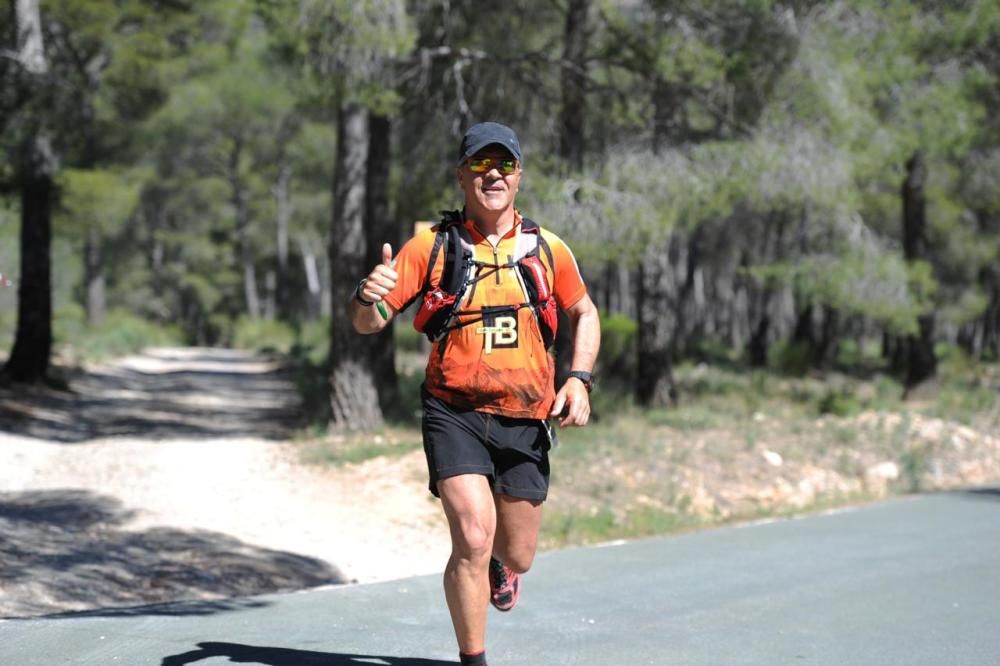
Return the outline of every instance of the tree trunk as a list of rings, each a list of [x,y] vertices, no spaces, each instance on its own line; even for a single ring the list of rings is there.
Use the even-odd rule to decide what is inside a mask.
[[[2,374],[17,382],[39,382],[45,379],[48,369],[52,344],[51,270],[50,259],[51,235],[51,208],[55,167],[55,159],[47,132],[41,128],[23,147],[19,178],[21,198],[21,231],[20,236],[21,270],[18,291],[18,318],[14,345]]]
[[[770,315],[765,311],[760,317],[757,324],[754,328],[748,343],[748,350],[749,362],[751,366],[759,368],[766,367],[768,358],[768,351],[769,347],[768,338],[770,331]]]
[[[575,170],[582,170],[585,151],[585,130],[584,125],[586,105],[586,56],[588,35],[587,21],[591,0],[569,0],[564,28],[563,61],[561,73],[561,87],[562,107],[560,113],[559,136],[559,155]],[[555,373],[553,379],[557,391],[562,386],[571,370],[573,350],[573,332],[570,318],[561,310],[558,314],[558,326],[553,348],[555,359]]]
[[[384,242],[391,243],[394,254],[399,251],[399,230],[389,213],[389,192],[391,123],[388,117],[375,114],[369,114],[369,138],[366,177],[365,227],[367,236],[365,256],[372,265],[381,260],[381,249]],[[395,346],[393,336],[394,324],[390,324],[379,334],[364,338],[368,345],[381,407],[384,414],[397,410],[399,403],[398,379],[395,366]]]
[[[87,231],[84,248],[84,268],[86,296],[86,312],[88,322],[93,325],[99,324],[103,321],[106,311],[106,282],[103,269],[102,252],[102,236],[100,230],[92,225]]]
[[[277,290],[278,286],[277,277],[275,270],[270,269],[266,271],[264,278],[265,287],[264,310],[264,317],[268,320],[274,320],[278,318],[277,307]]]
[[[289,227],[292,210],[290,192],[291,168],[284,156],[272,187],[272,193],[275,198],[276,213],[275,217],[276,225],[276,267],[274,275],[275,284],[274,289],[269,292],[269,298],[273,297],[273,302],[269,306],[269,310],[282,318],[287,318],[291,315],[292,309],[290,304],[291,296],[288,265],[289,259]]]
[[[680,143],[680,136],[681,122],[679,118],[681,104],[683,99],[677,86],[657,77],[653,92],[653,153],[659,154],[674,144]]]
[[[1000,358],[1000,285],[994,276],[994,284],[991,290],[991,296],[989,304],[981,318],[982,324],[982,329],[980,345],[980,355],[988,354],[995,360]]]
[[[902,187],[903,211],[903,243],[905,260],[909,263],[917,261],[929,261],[925,198],[924,190],[927,174],[924,158],[920,151],[916,151],[906,164],[907,174]],[[933,312],[918,316],[918,334],[906,336],[906,356],[905,383],[907,387],[912,387],[927,379],[935,374],[937,361],[934,349],[934,319]]]
[[[792,335],[792,343],[798,345],[802,345],[811,351],[816,345],[816,339],[814,331],[813,320],[814,307],[812,303],[805,303],[801,310],[798,312]]]
[[[971,345],[974,349],[973,355],[977,360],[987,355],[995,359],[1000,358],[1000,257],[995,257],[992,263],[980,268],[978,280],[981,289],[988,299],[986,308],[980,317],[972,325],[976,331],[975,340]],[[985,212],[977,213],[980,238],[995,238],[1000,236],[1000,218],[994,217]]]
[[[84,259],[84,304],[88,323],[92,325],[101,324],[106,313],[106,278],[103,260],[104,250],[104,235],[100,224],[90,224],[86,230],[83,249]],[[87,169],[94,169],[97,163],[97,148],[98,142],[96,122],[96,114],[92,100],[96,97],[99,84],[85,66],[80,66],[80,73],[88,82],[87,92],[82,104],[82,116],[81,127],[83,135],[83,145],[81,167]]]
[[[351,103],[342,105],[338,110],[338,133],[333,192],[333,213],[329,245],[332,317],[329,359],[330,415],[330,430],[370,430],[381,426],[383,421],[367,342],[353,330],[348,313],[349,302],[356,282],[369,271],[371,262],[367,256],[364,224],[367,157],[369,140],[368,113],[361,105]]]
[[[17,34],[17,48],[20,62],[29,73],[37,75],[45,74],[48,70],[44,47],[44,42],[40,15],[39,0],[15,0],[14,7],[14,16]]]
[[[636,391],[637,402],[642,406],[663,406],[677,401],[677,390],[672,373],[671,336],[675,329],[670,299],[672,277],[670,271],[668,254],[662,247],[655,250],[648,250],[639,268],[638,315],[638,332],[637,337],[638,357]]]
[[[2,375],[17,382],[38,382],[45,379],[49,365],[52,341],[51,262],[51,210],[56,160],[47,130],[42,121],[22,144],[17,177],[21,198],[21,220],[20,241],[21,269],[18,290],[18,317],[14,344]],[[15,0],[14,11],[19,60],[27,72],[38,80],[48,72],[38,0]]]
[[[320,281],[320,273],[317,263],[317,257],[310,245],[303,237],[299,237],[300,254],[303,261],[303,268],[308,293],[306,297],[308,318],[315,319],[321,317],[324,308],[323,291]]]
[[[242,150],[242,139],[236,139],[230,153],[229,176],[231,191],[231,200],[235,213],[237,249],[243,280],[245,303],[247,312],[251,318],[257,319],[261,317],[261,306],[257,283],[253,251],[249,236],[250,218],[248,189],[240,174],[240,162]]]
[[[822,323],[818,343],[814,351],[813,366],[823,370],[829,370],[833,365],[839,348],[840,332],[840,316],[836,308],[825,304],[822,309]]]
[[[569,0],[564,33],[563,64],[561,75],[562,108],[560,118],[559,154],[577,170],[582,169],[585,150],[584,122],[586,106],[586,76],[585,72],[588,31],[587,20],[591,0]]]

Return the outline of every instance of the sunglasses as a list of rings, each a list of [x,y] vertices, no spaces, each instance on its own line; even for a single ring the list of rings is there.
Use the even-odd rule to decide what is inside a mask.
[[[487,158],[470,158],[467,163],[471,171],[478,174],[486,173],[495,167],[501,175],[510,175],[516,172],[518,164],[517,160],[485,157]]]

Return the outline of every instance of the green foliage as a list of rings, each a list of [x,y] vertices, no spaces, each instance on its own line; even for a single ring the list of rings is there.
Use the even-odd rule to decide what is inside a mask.
[[[862,406],[857,397],[848,390],[836,388],[830,388],[819,402],[817,407],[820,415],[831,415],[841,417],[847,417],[855,415],[861,411]]]
[[[677,408],[661,408],[649,411],[644,415],[649,424],[660,426],[666,426],[682,432],[698,432],[708,430],[720,424],[720,416],[704,405],[683,405]]]
[[[638,325],[636,321],[624,315],[616,314],[609,315],[601,313],[601,344],[598,361],[597,371],[603,380],[612,378],[627,382],[635,378],[637,354],[636,339]]]
[[[138,202],[140,173],[131,174],[99,169],[66,169],[60,174],[58,185],[61,191],[61,208],[56,218],[57,230],[69,237],[83,238],[88,230],[97,229],[108,232],[118,229],[134,210]]]
[[[178,326],[166,326],[145,320],[123,310],[111,310],[100,324],[87,324],[85,313],[78,305],[68,304],[56,310],[53,324],[55,344],[65,356],[78,362],[103,360],[123,356],[140,351],[146,347],[180,345],[185,343],[184,335]]]
[[[992,414],[994,419],[1000,419],[1000,394],[996,389],[995,369],[976,362],[962,349],[954,345],[941,344],[935,347],[939,360],[938,376],[939,380],[932,392],[934,405],[928,411],[929,415],[948,420],[974,425],[975,420],[986,414]]]
[[[772,347],[769,357],[769,365],[779,373],[797,377],[805,376],[811,368],[811,352],[807,344],[782,340]]]
[[[330,322],[328,318],[323,318],[305,322],[299,327],[297,346],[299,353],[304,355],[312,365],[318,367],[323,365],[328,357]]]
[[[861,247],[841,253],[819,254],[800,259],[793,264],[784,262],[755,266],[747,270],[749,275],[762,282],[793,287],[805,302],[828,305],[848,315],[858,314],[883,324],[888,331],[898,334],[913,334],[917,329],[917,317],[933,308],[933,299],[937,286],[932,267],[925,262],[917,262],[908,266],[896,254],[881,254],[876,246]]]
[[[255,319],[244,316],[237,319],[233,327],[231,344],[234,348],[278,352],[285,354],[290,352],[296,341],[295,331],[286,323],[271,319]]]
[[[882,334],[912,335],[919,315],[934,314],[938,338],[953,341],[969,329],[995,326],[1000,250],[1000,89],[995,48],[1000,30],[1000,8],[988,0],[936,3],[903,0],[632,2],[598,1],[588,16],[581,64],[566,63],[565,4],[512,0],[500,15],[463,3],[235,0],[174,3],[98,0],[57,0],[41,5],[52,75],[33,93],[10,65],[0,67],[4,203],[15,202],[18,144],[43,119],[60,153],[53,262],[57,308],[82,298],[83,234],[101,250],[110,305],[146,319],[178,323],[189,341],[293,348],[319,367],[326,360],[329,325],[319,321],[316,286],[329,298],[325,250],[341,240],[329,238],[337,105],[353,100],[392,118],[389,215],[404,229],[458,203],[452,170],[455,144],[465,126],[479,119],[498,119],[519,129],[526,157],[519,207],[568,240],[584,269],[620,266],[633,270],[668,247],[688,250],[671,259],[670,290],[700,284],[669,305],[685,318],[674,347],[683,355],[720,364],[737,360],[762,309],[772,313],[770,367],[804,378],[811,368],[808,351],[786,342],[804,305],[820,306],[863,334],[840,344],[838,364],[873,371],[884,361],[866,348]],[[919,148],[927,159],[928,254],[910,265],[902,258],[900,189],[905,161]],[[629,382],[635,373],[635,323],[605,312],[602,378]],[[285,322],[274,327],[247,319],[247,268],[262,299],[281,264]],[[581,135],[564,137],[563,86],[570,71],[586,80]],[[9,205],[0,225],[0,272],[15,273],[17,241]],[[13,327],[14,289],[0,296],[0,329]],[[583,147],[583,168],[560,154],[567,138]],[[401,350],[418,350],[416,334],[401,324],[396,341]],[[286,213],[288,252],[278,257],[278,210]],[[305,262],[314,260],[321,284],[306,285]],[[602,395],[604,414],[619,405]]]
[[[386,2],[343,0],[308,0],[292,5],[271,0],[256,0],[257,11],[269,27],[272,50],[301,73],[306,93],[313,103],[332,107],[350,101],[359,101],[375,112],[388,115],[397,109],[401,101],[397,92],[390,85],[392,60],[407,54],[413,47],[416,37],[412,19],[401,0]]]
[[[540,538],[548,547],[556,547],[563,546],[569,543],[580,544],[590,544],[613,539],[617,532],[615,514],[607,508],[591,514],[584,514],[565,512],[550,511],[546,513],[546,518],[542,525]]]
[[[397,351],[416,353],[420,351],[421,346],[426,338],[423,334],[417,331],[413,327],[409,322],[397,321],[393,329],[394,341]]]

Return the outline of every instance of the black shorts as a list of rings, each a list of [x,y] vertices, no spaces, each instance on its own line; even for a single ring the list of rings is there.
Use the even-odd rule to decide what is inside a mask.
[[[438,498],[437,482],[442,479],[463,474],[480,474],[488,477],[494,493],[532,500],[546,499],[549,482],[549,458],[550,438],[548,422],[537,419],[514,418],[456,408],[422,390],[423,404],[422,432],[429,473],[429,489]]]

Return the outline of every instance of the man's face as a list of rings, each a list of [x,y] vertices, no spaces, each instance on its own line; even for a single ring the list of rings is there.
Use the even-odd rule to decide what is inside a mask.
[[[518,187],[521,175],[521,170],[519,162],[513,174],[504,175],[495,161],[484,173],[476,173],[469,167],[470,161],[487,158],[495,160],[514,160],[513,156],[505,149],[496,145],[492,145],[480,150],[458,167],[457,172],[459,181],[464,193],[467,207],[486,211],[499,212],[512,206]]]

